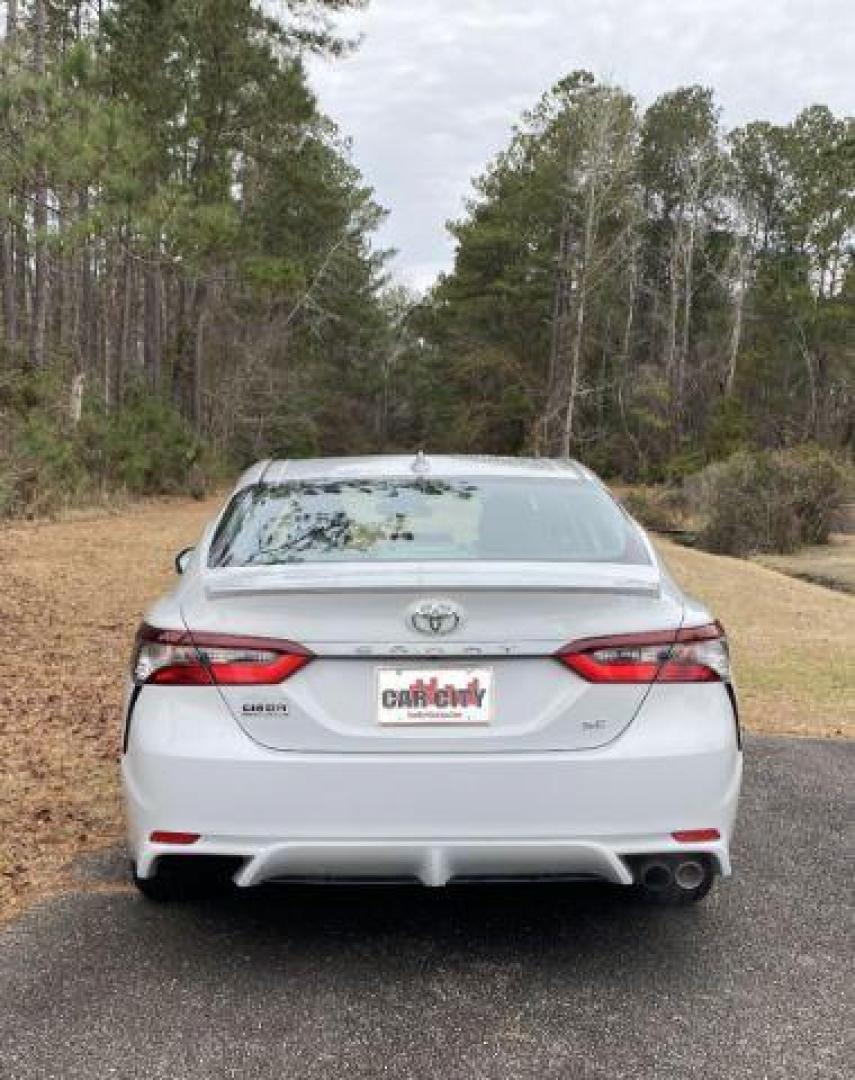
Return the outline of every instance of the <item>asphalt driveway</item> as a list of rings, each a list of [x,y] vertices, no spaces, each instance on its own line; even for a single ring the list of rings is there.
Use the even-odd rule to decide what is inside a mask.
[[[850,820],[855,744],[754,737],[750,742],[734,879],[718,888],[703,906],[689,911],[663,912],[631,904],[622,891],[596,887],[272,890],[194,907],[153,907],[120,887],[71,894],[37,908],[0,934],[0,1078],[7,1079],[143,1077],[147,1080],[213,1078],[463,1077],[506,1078],[827,1078],[855,1076],[855,1049],[847,1040],[852,1014],[851,863],[847,863],[845,825]]]

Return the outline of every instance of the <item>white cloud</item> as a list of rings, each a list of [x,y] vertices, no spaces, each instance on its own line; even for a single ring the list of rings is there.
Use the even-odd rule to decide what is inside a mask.
[[[696,83],[714,86],[728,126],[761,117],[784,122],[809,103],[824,102],[838,112],[855,112],[851,57],[855,56],[855,4],[850,0],[373,0],[368,12],[341,20],[347,31],[365,34],[361,49],[343,61],[314,63],[312,77],[323,106],[353,140],[355,158],[391,214],[380,241],[401,251],[396,268],[400,278],[421,288],[450,263],[452,246],[443,225],[460,212],[472,178],[506,142],[514,121],[557,79],[580,66],[629,89],[644,104],[675,86]]]

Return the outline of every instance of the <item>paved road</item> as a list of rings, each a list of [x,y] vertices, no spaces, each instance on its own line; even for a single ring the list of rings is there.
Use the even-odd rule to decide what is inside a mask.
[[[274,890],[196,907],[155,907],[123,891],[73,894],[38,908],[0,935],[0,1078],[62,1078],[300,1078],[417,1077],[528,1078],[826,1078],[855,1076],[855,1056],[846,1057],[846,1027],[851,1025],[851,904],[844,831],[855,761],[855,743],[752,739],[736,856],[737,875],[697,910],[668,913],[631,905],[623,892],[594,887],[505,888],[481,890]]]

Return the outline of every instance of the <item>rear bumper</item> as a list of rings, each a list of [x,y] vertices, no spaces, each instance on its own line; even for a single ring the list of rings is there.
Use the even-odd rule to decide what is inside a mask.
[[[189,861],[196,855],[236,856],[244,861],[233,880],[241,888],[272,882],[322,882],[359,883],[411,881],[434,887],[454,883],[567,880],[598,880],[626,886],[634,879],[627,860],[630,855],[708,852],[717,871],[726,877],[731,873],[727,846],[721,842],[687,847],[658,837],[571,841],[545,841],[530,839],[514,841],[472,840],[368,841],[274,841],[209,837],[185,853]],[[177,854],[174,847],[144,844],[136,862],[140,878],[155,873],[158,856]]]
[[[607,747],[587,751],[471,754],[307,754],[266,750],[249,739],[230,717],[213,688],[182,691],[181,717],[175,715],[173,696],[142,693],[136,707],[123,769],[131,851],[141,878],[154,873],[160,854],[209,854],[237,856],[244,861],[234,880],[242,887],[282,878],[412,878],[431,886],[462,878],[538,877],[542,875],[591,876],[622,884],[632,882],[626,856],[688,850],[709,852],[722,875],[730,874],[729,844],[736,811],[742,765],[730,703],[720,686],[655,687],[631,727]],[[150,842],[154,829],[197,832],[202,839],[187,848]],[[717,827],[720,840],[688,846],[670,838],[673,830]]]

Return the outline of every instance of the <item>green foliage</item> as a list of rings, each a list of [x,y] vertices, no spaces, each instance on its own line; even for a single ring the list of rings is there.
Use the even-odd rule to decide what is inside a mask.
[[[673,455],[664,466],[663,474],[668,483],[678,483],[702,469],[710,459],[702,447],[696,448],[686,448]]]
[[[733,396],[727,396],[716,400],[709,410],[704,437],[704,452],[708,461],[723,459],[729,456],[750,444],[751,430],[750,420],[742,402]]]
[[[383,216],[333,124],[321,114],[307,81],[306,52],[337,56],[349,46],[336,32],[332,17],[362,0],[289,0],[273,8],[250,0],[112,0],[96,18],[77,19],[68,4],[47,5],[44,74],[21,59],[36,52],[35,22],[21,19],[16,50],[0,41],[0,140],[9,151],[0,158],[0,375],[17,384],[5,435],[0,500],[6,512],[28,512],[120,491],[136,494],[204,487],[212,454],[240,463],[275,452],[292,454],[375,449],[386,436],[392,408],[381,407],[392,344],[383,298],[385,253],[372,249],[371,234]],[[84,376],[87,395],[79,424],[69,419],[71,368]]]
[[[698,536],[699,545],[713,552],[742,556],[758,552],[790,553],[803,544],[826,542],[834,515],[846,498],[851,476],[842,462],[828,452],[816,446],[776,452],[740,452],[723,461],[712,464],[688,481],[686,487],[691,502],[702,521]]]
[[[113,414],[106,412],[100,403],[90,402],[73,436],[74,444],[86,472],[99,487],[110,490],[121,490],[133,495],[178,493],[186,489],[190,478],[207,460],[199,439],[171,405],[148,393],[137,391],[129,395],[122,409]]]
[[[203,494],[223,475],[225,462],[204,445],[171,405],[141,389],[130,393],[121,411],[107,412],[98,400],[87,399],[80,422],[73,423],[67,414],[68,392],[57,372],[50,371],[6,377],[0,384],[0,411],[4,432],[4,451],[0,468],[0,517],[50,514],[66,508],[119,495],[138,496],[184,493]]]
[[[204,487],[213,457],[243,462],[267,456],[407,449],[578,454],[608,476],[673,485],[736,451],[814,443],[843,448],[854,441],[852,331],[855,308],[853,122],[814,105],[786,125],[754,123],[724,138],[714,97],[707,87],[678,87],[642,111],[628,93],[579,70],[558,81],[520,121],[510,142],[477,180],[463,218],[449,226],[457,244],[455,266],[423,299],[390,288],[372,235],[383,216],[333,123],[320,113],[307,78],[306,51],[335,56],[347,49],[331,20],[360,0],[288,0],[277,6],[242,0],[112,0],[96,20],[63,3],[47,5],[44,74],[25,59],[35,53],[35,21],[21,19],[17,47],[0,50],[0,259],[0,411],[0,513],[25,512],[120,491],[136,494]],[[808,501],[795,513],[807,523],[815,486],[834,483],[813,462],[793,485]],[[70,369],[84,375],[87,395],[80,423],[69,420]],[[798,534],[823,535],[823,514]]]
[[[663,95],[641,114],[630,97],[580,71],[557,84],[518,125],[509,145],[477,180],[465,217],[450,227],[457,244],[454,270],[435,285],[420,321],[442,396],[424,406],[447,442],[464,435],[448,416],[477,416],[477,439],[483,449],[564,453],[561,427],[573,402],[570,450],[607,474],[644,482],[676,481],[741,449],[786,447],[811,440],[835,449],[853,445],[853,327],[855,323],[855,204],[851,180],[855,163],[855,121],[815,105],[784,126],[759,121],[723,137],[712,91],[691,85]],[[509,377],[524,399],[505,392]],[[491,356],[487,369],[472,360]]]

